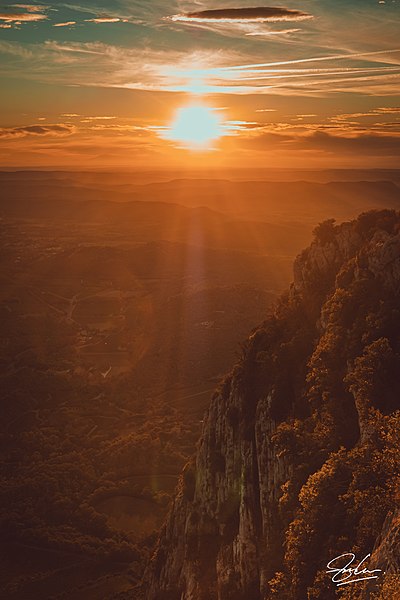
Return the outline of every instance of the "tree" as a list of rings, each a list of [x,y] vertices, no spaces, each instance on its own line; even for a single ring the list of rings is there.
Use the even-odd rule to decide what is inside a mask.
[[[325,245],[333,240],[335,235],[335,219],[328,219],[318,224],[313,231],[313,236],[314,234],[315,239],[323,245]]]

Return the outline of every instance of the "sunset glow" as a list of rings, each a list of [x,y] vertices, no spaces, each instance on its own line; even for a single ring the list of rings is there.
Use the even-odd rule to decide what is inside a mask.
[[[3,166],[56,167],[146,167],[169,168],[206,167],[209,162],[236,168],[305,168],[362,168],[366,167],[397,168],[400,137],[400,109],[399,105],[400,51],[398,40],[399,0],[359,0],[328,2],[304,0],[277,6],[260,6],[249,1],[241,3],[150,0],[144,3],[117,0],[87,1],[84,6],[63,3],[6,5],[0,12],[0,62],[2,69],[0,156]]]
[[[0,362],[2,420],[0,469],[1,539],[4,551],[0,600],[145,600],[333,600],[400,599],[399,549],[391,541],[400,539],[399,491],[400,415],[400,0],[293,0],[269,4],[248,0],[48,0],[4,0],[0,9],[0,229],[1,233]]]
[[[223,135],[223,131],[221,127],[221,121],[214,110],[208,107],[199,105],[194,105],[181,108],[178,110],[170,127],[165,134],[164,137],[182,144],[182,145],[191,149],[204,149],[209,147],[212,142],[218,139]]]

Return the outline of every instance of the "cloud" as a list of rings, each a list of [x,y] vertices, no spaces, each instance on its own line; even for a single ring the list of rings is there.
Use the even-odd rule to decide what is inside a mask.
[[[386,62],[390,55],[400,53],[400,48],[391,48],[389,49],[372,51],[370,52],[345,53],[339,54],[332,54],[324,56],[311,57],[296,59],[275,61],[266,63],[243,64],[234,66],[225,67],[225,70],[245,70],[257,68],[257,69],[262,68],[291,65],[309,63],[313,63],[323,61],[346,60],[360,59],[375,57],[383,55],[386,55],[384,60],[379,59],[379,62]]]
[[[13,42],[0,41],[0,53],[3,53],[12,57],[16,57],[18,59],[24,60],[28,60],[32,58],[34,54],[31,49],[26,47],[25,45],[17,44]],[[7,62],[8,63],[12,62],[10,58]]]
[[[386,116],[390,117],[394,114],[397,119],[396,115],[400,115],[400,107],[379,107],[370,110],[366,112],[342,113],[329,118],[330,120],[336,122],[347,122],[350,120],[357,121],[361,118],[375,118],[378,116]]]
[[[102,17],[98,17],[90,19],[85,19],[85,22],[90,22],[99,24],[100,23],[111,23],[124,22],[128,22],[128,20],[126,19],[122,19],[118,17],[113,17],[106,16]]]
[[[45,49],[52,51],[62,53],[69,53],[88,54],[101,55],[102,53],[101,49],[102,47],[105,54],[107,46],[103,44],[90,43],[64,44],[59,44],[57,41],[48,40],[44,43]],[[0,44],[0,50],[2,47]]]
[[[400,114],[400,107],[381,107],[372,111],[373,113],[382,114]]]
[[[396,93],[396,86],[400,73],[400,64],[390,64],[391,54],[400,53],[400,48],[388,50],[380,50],[362,53],[335,54],[306,58],[270,62],[233,65],[220,68],[198,69],[169,69],[170,83],[169,91],[190,91],[194,81],[199,80],[203,84],[198,88],[204,93],[265,94],[275,93],[286,95],[319,95],[329,96],[340,91],[359,92],[374,95],[392,95]],[[379,56],[380,64],[371,63],[367,66],[350,66],[321,68],[316,64],[324,61],[345,61],[350,62],[357,59],[375,58]],[[184,79],[186,74],[187,84],[178,85],[179,78]],[[382,66],[387,62],[390,66]],[[173,85],[174,79],[177,85]]]
[[[35,12],[17,13],[6,13],[2,12],[0,15],[0,21],[4,21],[7,23],[35,22],[47,19],[46,15]]]
[[[59,42],[48,40],[41,44],[21,44],[0,40],[0,54],[9,55],[9,59],[3,62],[0,73],[4,74],[20,72],[30,79],[37,79],[47,82],[60,82],[64,85],[73,85],[115,87],[154,91],[169,91],[171,84],[188,82],[188,77],[184,71],[190,64],[194,70],[207,68],[209,64],[216,68],[239,60],[240,54],[230,50],[210,50],[187,52],[166,49],[156,50],[149,48],[127,48],[96,42]]]
[[[304,138],[305,143],[317,149],[332,152],[353,153],[375,155],[383,154],[400,155],[400,135],[394,135],[363,134],[354,136],[340,136],[334,135],[321,131],[317,131]]]
[[[281,133],[270,128],[263,131],[251,136],[243,137],[241,141],[242,146],[249,149],[264,151],[269,151],[272,147],[276,150],[291,150],[295,151],[304,150],[332,154],[336,156],[346,154],[352,155],[385,156],[400,156],[400,133],[389,134],[364,131],[359,133],[334,133],[324,131],[321,127],[313,131],[304,133],[287,132]]]
[[[301,31],[300,29],[296,28],[292,28],[290,29],[285,29],[273,31],[271,30],[258,30],[245,33],[246,36],[263,37],[273,36],[280,35],[287,35],[296,33]]]
[[[103,121],[113,120],[116,119],[116,116],[87,116],[83,122],[89,122],[98,120]],[[73,115],[76,116],[78,115]]]
[[[30,136],[42,136],[51,135],[60,136],[73,134],[75,130],[73,126],[65,124],[56,124],[54,125],[36,125],[8,128],[4,127],[0,129],[0,138],[7,139],[12,139]]]
[[[310,19],[313,15],[301,11],[282,7],[257,7],[253,8],[236,8],[214,9],[172,15],[168,19],[175,22],[198,22],[219,23],[223,22],[228,23],[258,23],[301,20]]]
[[[45,11],[48,7],[49,6],[43,5],[38,5],[18,4],[13,4],[12,7],[15,8],[19,8],[25,10],[29,12],[41,12]]]
[[[398,96],[398,83],[400,76],[400,64],[396,63],[400,49],[378,50],[372,52],[322,55],[266,62],[252,62],[238,50],[228,48],[187,51],[170,49],[156,50],[152,48],[128,48],[97,42],[59,42],[49,40],[40,44],[19,44],[15,42],[0,41],[0,52],[11,57],[1,65],[1,74],[14,76],[21,71],[25,78],[66,85],[116,87],[137,90],[200,94],[264,95],[329,97],[340,92],[357,93],[373,96]],[[379,58],[379,64],[369,60]]]
[[[76,21],[67,21],[69,22],[65,22],[57,23],[53,24],[54,27],[66,27],[71,26],[76,24]]]

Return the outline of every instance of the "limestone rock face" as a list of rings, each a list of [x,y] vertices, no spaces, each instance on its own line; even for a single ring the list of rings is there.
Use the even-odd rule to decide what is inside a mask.
[[[378,278],[382,279],[385,284],[391,286],[398,286],[400,279],[400,234],[392,236],[386,232],[380,231],[373,236],[370,245],[368,259],[368,269]]]
[[[383,308],[400,289],[400,217],[396,213],[371,215],[367,224],[362,220],[335,227],[333,238],[323,243],[317,240],[295,260],[294,282],[288,295],[279,304],[275,313],[251,335],[244,347],[241,360],[215,393],[206,415],[196,454],[182,474],[174,501],[146,575],[146,592],[149,600],[298,600],[305,598],[335,598],[335,590],[320,584],[331,546],[341,549],[334,532],[324,535],[324,520],[317,516],[326,509],[319,499],[325,478],[333,480],[324,493],[334,514],[346,489],[352,494],[352,461],[359,460],[354,453],[360,443],[360,431],[374,404],[372,391],[362,388],[362,367],[382,337],[384,315]],[[386,564],[385,568],[399,570],[399,514],[392,512],[385,523],[381,541],[374,554],[375,564]],[[304,565],[294,550],[298,530],[299,546],[318,549],[312,559],[316,566]],[[358,535],[356,522],[350,533],[344,529],[341,537],[349,552]],[[307,523],[307,511],[313,510],[314,495],[318,500],[314,531]],[[344,381],[350,372],[358,383],[351,388]],[[326,590],[323,595],[312,595],[316,583]],[[375,520],[382,525],[386,504]],[[362,443],[374,444],[371,431]],[[310,476],[315,478],[315,492],[310,483]],[[342,523],[339,519],[337,535],[339,540]],[[280,589],[277,580],[287,581]]]
[[[308,249],[298,256],[294,263],[294,280],[293,284],[294,288],[297,293],[304,293],[316,279],[324,279],[331,274],[335,275],[344,264],[355,255],[361,244],[361,238],[352,225],[347,223],[342,225],[340,229],[332,240],[324,244],[313,243]]]
[[[260,558],[273,547],[275,531],[277,527],[275,516],[282,485],[291,477],[291,463],[278,452],[272,440],[277,423],[269,416],[269,396],[258,400],[252,423],[239,423],[235,414],[243,418],[243,398],[233,378],[230,392],[225,401],[219,393],[214,397],[208,412],[195,461],[186,468],[169,518],[163,531],[155,559],[157,572],[150,597],[182,598],[195,600],[217,598],[257,598],[263,585],[272,575],[271,569]],[[161,585],[163,592],[169,592],[164,595],[156,589]]]
[[[377,541],[377,546],[372,555],[370,563],[373,569],[380,569],[386,573],[393,574],[400,574],[400,507],[393,512],[389,513],[382,528],[382,532]]]

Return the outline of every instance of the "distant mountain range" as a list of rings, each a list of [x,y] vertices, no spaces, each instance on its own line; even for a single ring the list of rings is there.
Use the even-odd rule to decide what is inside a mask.
[[[313,226],[334,214],[339,221],[351,219],[364,210],[384,208],[400,209],[400,188],[392,181],[355,181],[322,183],[299,181],[294,182],[236,181],[205,179],[186,179],[139,185],[122,180],[118,184],[99,174],[91,176],[71,173],[29,173],[0,173],[1,192],[0,215],[4,218],[35,218],[93,224],[99,227],[116,227],[132,233],[132,239],[146,241],[156,236],[164,240],[223,248],[247,249],[265,254],[293,256],[308,243]]]

